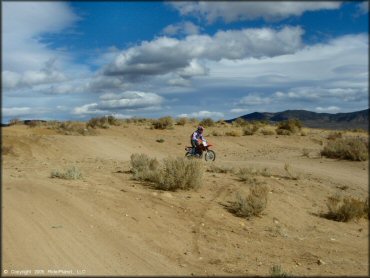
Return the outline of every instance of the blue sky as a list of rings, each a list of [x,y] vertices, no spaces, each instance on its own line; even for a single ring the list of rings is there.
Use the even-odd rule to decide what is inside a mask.
[[[142,117],[180,116],[220,119],[228,119],[254,112],[275,112],[290,109],[302,109],[327,113],[350,112],[368,108],[368,1],[338,2],[315,2],[301,1],[279,2],[134,2],[15,2],[5,1],[2,6],[3,29],[2,36],[2,106],[3,123],[13,118],[30,119],[85,120],[95,116],[114,115],[119,118]]]

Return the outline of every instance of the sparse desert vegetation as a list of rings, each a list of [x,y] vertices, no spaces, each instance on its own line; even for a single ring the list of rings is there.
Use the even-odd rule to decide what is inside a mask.
[[[329,144],[355,137],[366,147],[367,133],[342,132],[342,138],[327,139],[334,131],[305,128],[293,133],[287,130],[291,136],[265,136],[267,130],[275,132],[277,126],[263,122],[240,122],[236,124],[219,121],[205,131],[206,138],[210,140],[217,155],[216,161],[208,162],[203,159],[184,159],[185,147],[189,145],[189,137],[198,124],[198,119],[188,119],[178,125],[179,119],[166,121],[155,128],[153,124],[159,119],[137,118],[118,120],[108,117],[93,121],[89,127],[83,122],[42,122],[34,129],[22,122],[3,129],[3,147],[13,147],[17,155],[3,155],[4,203],[6,219],[14,219],[14,227],[23,227],[19,232],[5,222],[6,230],[20,236],[27,234],[38,240],[44,250],[54,252],[42,241],[60,229],[55,242],[58,250],[65,247],[80,255],[87,245],[96,244],[105,258],[117,269],[123,271],[118,253],[127,248],[134,256],[126,255],[133,264],[141,257],[163,264],[165,270],[174,268],[179,274],[214,275],[275,275],[334,275],[367,273],[367,248],[369,208],[367,199],[368,165],[364,160],[334,160],[318,155]],[[78,239],[78,248],[70,244],[66,235],[72,235]],[[233,131],[243,134],[247,128],[253,136],[233,136]],[[34,255],[32,244],[25,242],[27,254]],[[336,190],[343,194],[340,198],[327,200]],[[91,270],[100,263],[96,260],[86,262]],[[78,222],[82,231],[90,231],[82,236],[74,228]],[[17,223],[19,211],[29,217]],[[18,263],[8,256],[5,260],[5,265]],[[92,134],[96,136],[61,136],[65,134],[73,135]],[[45,218],[38,217],[41,210]],[[102,129],[100,124],[110,126]]]
[[[369,151],[368,146],[368,142],[361,138],[354,137],[352,138],[339,138],[329,141],[326,145],[321,152],[321,155],[331,158],[343,159],[357,161],[364,161],[368,160]]]
[[[65,171],[55,170],[52,171],[50,177],[53,178],[58,178],[62,179],[71,180],[81,179],[82,177],[81,171],[75,166],[69,166]]]
[[[299,120],[295,119],[289,119],[278,123],[276,130],[276,133],[280,135],[289,135],[300,132],[301,131],[302,125],[302,124]]]
[[[173,127],[174,121],[172,117],[167,116],[165,117],[159,118],[158,120],[154,120],[153,123],[153,127],[156,129],[168,129]]]

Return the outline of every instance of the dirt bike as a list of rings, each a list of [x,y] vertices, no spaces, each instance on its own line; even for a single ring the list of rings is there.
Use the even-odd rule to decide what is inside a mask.
[[[186,152],[185,156],[189,158],[195,157],[196,158],[202,158],[204,152],[204,157],[206,161],[214,161],[216,157],[216,155],[214,151],[209,149],[212,145],[207,143],[207,142],[204,138],[204,140],[200,142],[198,149],[200,151],[196,152],[196,149],[193,147],[187,147],[185,148]]]

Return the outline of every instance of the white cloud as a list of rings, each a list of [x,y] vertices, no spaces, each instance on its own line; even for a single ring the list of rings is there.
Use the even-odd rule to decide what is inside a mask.
[[[44,108],[26,107],[3,107],[2,110],[2,116],[5,117],[13,117],[30,116],[42,114],[47,112],[51,112],[49,110]]]
[[[143,92],[135,91],[128,91],[121,93],[108,93],[101,96],[99,102],[87,104],[77,107],[73,109],[73,114],[83,115],[88,114],[113,114],[111,113],[126,115],[119,112],[124,111],[128,112],[139,111],[155,110],[160,108],[164,100],[162,97],[154,93]]]
[[[132,47],[118,55],[114,62],[106,66],[103,73],[108,76],[119,76],[131,81],[140,80],[140,77],[162,75],[174,72],[183,76],[203,75],[207,73],[206,68],[198,62],[201,60],[219,61],[223,59],[236,60],[252,57],[271,57],[296,52],[301,46],[301,38],[304,31],[299,27],[285,27],[278,30],[267,28],[219,31],[212,36],[206,35],[196,35],[188,36],[181,40],[173,38],[161,37],[149,42],[144,42],[138,46]]]
[[[242,98],[237,104],[240,105],[252,106],[264,104],[269,104],[271,101],[271,99],[267,97],[263,97],[259,96],[255,93],[251,94],[250,94]]]
[[[243,108],[234,108],[230,110],[230,113],[238,114],[245,113],[249,112],[249,109]]]
[[[340,110],[340,108],[336,106],[330,106],[328,107],[316,107],[315,110],[319,112],[334,113],[339,112]]]
[[[369,1],[364,1],[360,3],[359,2],[358,6],[360,13],[365,14],[369,12]]]
[[[224,114],[220,112],[213,112],[202,110],[202,111],[190,113],[191,114],[181,114],[177,116],[180,117],[187,117],[204,118],[217,118],[219,119],[224,117]]]
[[[170,4],[183,15],[191,15],[205,19],[210,23],[212,23],[219,19],[228,22],[254,20],[262,18],[268,21],[278,21],[293,16],[299,16],[308,11],[326,10],[337,9],[341,6],[341,2],[330,1],[332,2],[300,1],[277,2],[239,1],[225,2],[217,1],[205,1],[193,2],[171,2]]]
[[[167,26],[163,29],[162,33],[166,35],[172,36],[180,34],[187,35],[194,35],[199,33],[200,31],[200,27],[189,21],[185,21],[185,22],[178,23],[176,24],[172,24]]]

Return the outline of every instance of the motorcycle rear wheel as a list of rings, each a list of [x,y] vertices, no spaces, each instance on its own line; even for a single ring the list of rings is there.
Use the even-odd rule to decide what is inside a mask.
[[[212,150],[207,150],[209,151],[205,152],[205,160],[208,161],[214,161],[216,157],[216,155],[214,151]]]

